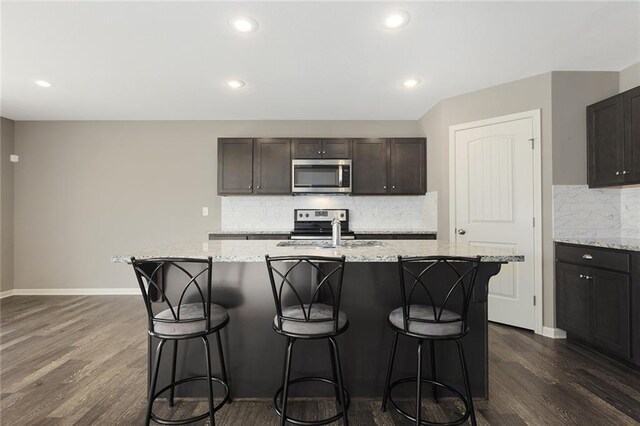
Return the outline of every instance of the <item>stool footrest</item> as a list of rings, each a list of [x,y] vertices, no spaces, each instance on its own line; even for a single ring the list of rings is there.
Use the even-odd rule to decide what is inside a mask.
[[[151,419],[160,424],[167,425],[182,425],[191,423],[208,418],[210,415],[209,411],[208,411],[200,415],[186,419],[175,419],[177,420],[166,419],[156,416],[152,411],[151,415]],[[180,385],[188,382],[199,381],[208,381],[208,376],[196,376],[179,380],[172,384],[169,384],[154,394],[152,401],[152,403],[162,394],[174,386]],[[225,392],[223,400],[214,407],[214,413],[223,407],[230,399],[228,385],[223,380],[213,377],[210,380],[221,384],[224,388]]]
[[[429,379],[422,378],[421,382],[437,386],[447,390],[454,394],[464,405],[465,411],[461,418],[446,422],[432,422],[420,419],[420,425],[431,426],[453,426],[462,424],[467,421],[467,420],[471,414],[469,402],[467,400],[461,393],[449,385]],[[393,408],[402,416],[415,423],[416,421],[416,417],[411,415],[397,406],[393,399],[392,394],[394,387],[400,384],[412,382],[416,382],[418,378],[412,377],[397,380],[389,385],[388,400]]]
[[[342,410],[330,418],[312,421],[302,420],[286,416],[286,420],[290,423],[303,426],[318,426],[332,423],[344,417],[350,404],[350,398],[346,389],[343,389],[345,402],[346,407],[342,407]],[[321,377],[301,377],[290,381],[287,383],[291,385],[303,382],[320,382],[330,384],[338,390],[339,386],[335,381]],[[279,402],[279,398],[283,391],[283,387],[280,387],[277,391],[273,398],[273,402],[276,413],[281,417],[282,415],[281,405]]]

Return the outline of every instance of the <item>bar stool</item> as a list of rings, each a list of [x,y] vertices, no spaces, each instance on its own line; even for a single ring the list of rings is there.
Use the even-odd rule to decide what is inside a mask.
[[[150,371],[148,385],[148,401],[145,424],[149,425],[151,420],[164,425],[178,425],[190,423],[209,418],[211,425],[215,425],[214,413],[230,401],[228,381],[219,331],[229,323],[229,316],[226,309],[219,305],[211,303],[212,259],[160,258],[137,260],[132,257],[131,261],[142,293],[148,316],[149,362]],[[182,384],[195,381],[206,381],[208,385],[208,412],[186,419],[168,419],[159,417],[153,413],[153,402],[169,389],[169,406],[173,408],[175,387]],[[179,341],[198,338],[203,342],[206,361],[206,375],[185,378],[176,381],[176,361]],[[170,383],[156,392],[159,366],[164,346],[169,341],[173,342],[173,357]],[[214,332],[216,336],[222,379],[212,376],[208,336]],[[213,382],[220,384],[224,390],[224,398],[214,406]],[[187,282],[183,287],[177,287],[168,276],[170,271]],[[160,339],[152,367],[151,360],[151,337]]]
[[[397,412],[417,425],[460,425],[470,418],[472,424],[476,426],[476,420],[463,347],[460,341],[468,332],[467,315],[479,264],[480,258],[431,256],[404,258],[398,255],[398,261],[402,306],[392,311],[388,318],[388,324],[394,332],[394,336],[385,385],[382,407],[382,411],[386,411],[387,400]],[[465,411],[462,417],[447,422],[437,423],[421,419],[422,382],[431,384],[434,402],[438,402],[438,388],[445,388],[464,403]],[[464,383],[465,395],[449,385],[436,381],[436,372],[434,342],[452,340],[457,345]],[[417,339],[417,372],[415,378],[402,378],[390,384],[399,334]],[[394,386],[409,382],[416,382],[416,412],[415,417],[398,407],[391,395]],[[422,379],[422,345],[426,339],[430,344],[431,366],[431,379]],[[417,298],[421,292],[423,297]]]
[[[276,392],[273,399],[275,411],[281,418],[280,424],[284,426],[288,422],[298,425],[323,425],[343,419],[343,425],[349,425],[347,412],[350,402],[348,392],[344,388],[338,346],[335,337],[345,332],[349,325],[347,315],[339,309],[345,261],[345,257],[298,256],[272,257],[266,255],[266,262],[277,312],[273,322],[273,328],[277,333],[286,337],[286,353],[281,387]],[[341,408],[337,414],[329,418],[312,421],[300,420],[286,415],[290,386],[302,382],[318,382],[330,384],[334,387],[336,400]],[[291,380],[290,374],[294,343],[300,340],[328,339],[333,380],[321,377],[302,377]],[[293,278],[302,273],[302,265],[308,265],[316,276],[317,282],[310,285],[309,281]]]

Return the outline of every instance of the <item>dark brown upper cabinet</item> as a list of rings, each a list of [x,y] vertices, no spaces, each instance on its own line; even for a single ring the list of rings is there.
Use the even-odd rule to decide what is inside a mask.
[[[291,144],[289,139],[262,139],[240,138],[218,138],[218,195],[266,194],[287,194],[291,192]]]
[[[396,195],[417,195],[426,193],[426,140],[422,138],[394,138],[390,139],[352,139],[353,177],[353,194],[358,195],[391,194]]]
[[[352,193],[356,195],[366,195],[387,194],[388,146],[388,141],[385,139],[354,139],[352,142]]]
[[[233,194],[249,194],[253,193],[253,140],[241,138],[220,138],[218,141],[218,194],[222,195]]]
[[[341,139],[335,138],[331,139],[309,138],[292,139],[293,151],[293,158],[298,159],[347,159],[351,158],[350,145],[349,139]]]
[[[254,143],[253,166],[253,185],[254,193],[259,194],[287,194],[291,193],[291,141],[288,139],[255,139]]]
[[[388,190],[394,194],[426,194],[426,155],[425,151],[426,147],[425,140],[421,138],[405,138],[401,139],[389,139],[389,181]]]
[[[614,186],[640,183],[640,86],[597,103],[587,107],[588,185],[592,187]]]

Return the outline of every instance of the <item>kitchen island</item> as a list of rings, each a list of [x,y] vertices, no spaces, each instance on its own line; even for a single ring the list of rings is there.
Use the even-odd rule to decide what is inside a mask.
[[[462,340],[466,353],[473,396],[488,397],[488,348],[487,291],[489,279],[498,273],[502,263],[523,261],[525,257],[492,248],[429,240],[388,240],[362,246],[355,245],[338,248],[322,247],[312,244],[285,246],[278,245],[289,241],[254,240],[244,241],[216,241],[179,243],[151,249],[134,250],[127,254],[114,256],[111,261],[127,263],[133,255],[137,258],[171,257],[180,258],[212,258],[214,263],[212,298],[214,302],[226,307],[232,320],[222,332],[232,397],[271,397],[280,385],[286,340],[274,332],[272,326],[275,309],[264,256],[303,255],[346,256],[341,308],[349,316],[350,328],[337,338],[340,348],[345,385],[352,397],[381,397],[393,333],[387,325],[388,313],[401,305],[397,261],[397,256],[481,256],[481,263],[468,316],[469,334]],[[310,341],[297,346],[293,369],[294,375],[330,375],[327,343]],[[435,347],[440,380],[461,389],[462,381],[454,342],[438,342]],[[178,361],[177,376],[201,374],[203,370],[201,343],[194,341],[183,345]],[[415,340],[401,338],[396,356],[396,377],[415,375]],[[332,389],[310,387],[303,390],[308,395],[330,396]],[[191,395],[205,395],[205,389],[194,386],[179,392]],[[409,393],[414,390],[408,386],[397,391]],[[166,383],[167,377],[160,376],[158,385]],[[169,372],[168,364],[159,371]],[[145,309],[141,299],[140,310]],[[133,271],[130,278],[135,281]]]

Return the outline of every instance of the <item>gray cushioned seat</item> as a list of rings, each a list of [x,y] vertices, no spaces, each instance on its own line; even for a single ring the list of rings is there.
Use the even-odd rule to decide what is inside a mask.
[[[327,321],[317,322],[301,322],[282,319],[282,331],[288,333],[310,336],[317,335],[321,335],[334,332],[334,323],[331,319],[333,316],[333,307],[325,304],[318,304],[314,303],[311,308],[310,319],[327,319]],[[282,311],[283,316],[304,319],[304,313],[299,305],[284,308]],[[347,321],[347,314],[339,310],[338,319],[338,331],[345,327]],[[274,325],[278,328],[278,318],[276,314],[274,318]],[[309,304],[304,305],[305,312],[309,313]]]
[[[156,333],[166,335],[185,335],[205,332],[205,320],[180,323],[154,321],[154,329]],[[203,307],[202,303],[192,303],[188,304],[184,304],[180,306],[179,317],[182,320],[204,317]],[[211,329],[218,326],[228,319],[228,311],[222,306],[215,304],[210,304],[210,316],[209,320]],[[170,309],[166,309],[155,316],[155,318],[173,320],[174,317]],[[178,307],[174,307],[174,311],[178,316]]]
[[[441,321],[458,320],[453,322],[434,323],[414,321],[408,321],[408,330],[404,330],[403,314],[403,310],[400,306],[389,314],[389,320],[391,324],[400,329],[413,333],[428,336],[451,336],[460,334],[462,331],[462,322],[459,315],[454,312],[444,309],[440,318]],[[434,309],[431,305],[410,305],[409,317],[427,320],[435,320]],[[439,314],[441,308],[435,307],[436,314]]]

